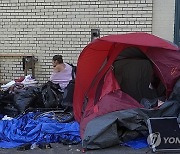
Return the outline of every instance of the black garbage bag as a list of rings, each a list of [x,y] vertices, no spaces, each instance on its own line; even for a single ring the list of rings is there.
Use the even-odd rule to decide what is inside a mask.
[[[9,93],[9,91],[0,91],[0,114],[7,115],[11,117],[14,117],[18,115],[19,113],[18,109],[15,107],[14,102],[14,95],[13,93]]]
[[[4,105],[8,104],[8,103],[13,101],[14,95],[13,93],[9,93],[8,91],[0,91],[0,105],[4,106]]]
[[[27,88],[16,91],[16,93],[14,95],[14,106],[18,109],[19,113],[19,114],[26,110],[27,108],[32,107],[42,107],[42,100],[41,95],[40,88],[36,87],[27,87]]]
[[[63,93],[59,85],[60,84],[54,84],[53,82],[49,81],[43,85],[41,89],[42,94],[43,106],[46,108],[62,108],[61,102],[62,102],[63,97]]]
[[[44,114],[48,113],[49,112],[55,112],[56,110],[56,115],[58,115],[58,121],[63,122],[68,122],[73,120],[74,119],[73,108],[73,99],[75,79],[71,80],[63,92],[59,84],[54,84],[53,82],[49,81],[43,85],[41,89],[42,95],[43,104],[43,108],[39,109]]]

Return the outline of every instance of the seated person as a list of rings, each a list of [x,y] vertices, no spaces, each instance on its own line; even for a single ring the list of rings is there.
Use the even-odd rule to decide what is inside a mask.
[[[52,62],[54,69],[53,67],[53,71],[50,77],[50,81],[56,84],[60,84],[59,85],[63,91],[64,91],[64,90],[67,86],[70,80],[71,82],[72,78],[72,66],[71,66],[68,64],[63,62],[63,60],[62,55],[57,55],[53,56]]]

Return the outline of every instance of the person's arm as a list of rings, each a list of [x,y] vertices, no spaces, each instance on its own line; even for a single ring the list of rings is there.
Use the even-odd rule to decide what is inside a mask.
[[[65,69],[65,65],[63,64],[59,64],[57,65],[53,68],[53,72],[55,72],[56,73],[61,71]]]
[[[53,69],[54,74],[55,73],[60,72],[60,70],[58,66],[56,65]]]

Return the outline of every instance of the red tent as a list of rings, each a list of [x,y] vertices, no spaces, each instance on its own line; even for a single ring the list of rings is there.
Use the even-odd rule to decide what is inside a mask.
[[[134,108],[138,108],[142,107],[139,103],[130,96],[121,90],[121,85],[119,85],[114,76],[112,66],[114,62],[121,53],[126,49],[130,47],[134,47],[137,48],[152,62],[153,68],[160,79],[164,85],[166,90],[166,96],[169,96],[172,90],[175,83],[180,76],[180,49],[173,44],[156,36],[150,34],[144,33],[131,33],[127,34],[123,34],[111,35],[100,38],[87,45],[83,50],[78,59],[75,89],[73,106],[74,110],[74,115],[76,120],[81,123],[81,134],[83,137],[83,132],[88,122],[92,119],[98,116],[111,112],[119,110]],[[112,93],[112,95],[107,97],[108,93]],[[121,99],[117,104],[117,98]],[[114,101],[110,101],[115,97]]]

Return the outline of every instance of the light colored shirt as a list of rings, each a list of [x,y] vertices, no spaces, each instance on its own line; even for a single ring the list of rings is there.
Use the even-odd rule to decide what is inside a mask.
[[[51,81],[56,84],[60,84],[59,85],[63,91],[64,91],[64,90],[67,86],[70,80],[72,80],[72,68],[69,64],[65,63],[64,62],[65,66],[65,69],[59,72],[53,72],[50,77],[50,81]]]

